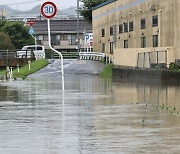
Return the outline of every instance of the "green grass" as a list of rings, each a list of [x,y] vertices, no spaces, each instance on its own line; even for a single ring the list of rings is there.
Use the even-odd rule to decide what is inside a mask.
[[[13,76],[15,79],[20,78],[24,79],[25,78],[29,75],[36,72],[44,67],[48,65],[48,63],[47,59],[40,59],[42,60],[38,60],[31,62],[30,66],[31,66],[29,71],[29,67],[28,64],[22,67],[20,67],[20,70],[18,74],[18,70],[17,68],[13,70]],[[0,71],[0,74],[5,78],[6,71],[4,70],[2,71]]]
[[[104,78],[112,78],[112,69],[114,65],[112,64],[108,64],[102,71],[100,74],[101,77]]]

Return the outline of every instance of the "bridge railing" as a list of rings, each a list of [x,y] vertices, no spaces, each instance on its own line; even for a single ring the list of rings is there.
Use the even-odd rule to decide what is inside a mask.
[[[79,52],[79,56],[80,60],[100,60],[104,58],[105,58],[106,54],[105,56],[105,53],[93,52]]]

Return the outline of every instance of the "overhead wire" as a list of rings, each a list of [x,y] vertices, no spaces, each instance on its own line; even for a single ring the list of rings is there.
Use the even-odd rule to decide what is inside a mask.
[[[20,5],[24,4],[33,3],[39,1],[43,1],[41,0],[34,0],[32,1],[23,2],[17,3],[5,4],[2,5],[11,6],[16,5]]]

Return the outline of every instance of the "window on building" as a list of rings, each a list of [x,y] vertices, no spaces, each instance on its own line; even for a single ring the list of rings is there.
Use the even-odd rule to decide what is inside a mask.
[[[133,21],[132,21],[130,22],[129,23],[129,32],[133,31],[134,27],[133,25]]]
[[[141,29],[145,29],[146,27],[146,19],[144,18],[142,19],[141,20]]]
[[[72,34],[73,35],[68,35],[68,39],[69,45],[76,45],[77,44],[76,41],[76,35]]]
[[[113,27],[110,27],[110,35],[113,35]]]
[[[145,48],[146,46],[146,37],[141,37],[141,48]]]
[[[124,23],[124,31],[125,33],[128,32],[128,23]]]
[[[124,40],[124,48],[128,48],[128,40]]]
[[[105,37],[105,29],[102,29],[102,37]]]
[[[119,27],[119,34],[123,33],[123,24],[120,24]]]
[[[158,15],[156,15],[152,17],[152,26],[154,27],[158,26]]]
[[[158,35],[153,35],[153,47],[158,47]]]
[[[110,54],[113,54],[113,42],[110,42]]]
[[[38,41],[39,40],[43,41],[44,40],[44,36],[43,35],[39,35],[38,37]]]
[[[57,39],[57,35],[51,35],[51,44],[54,45],[58,45],[59,43],[59,41]]]
[[[105,43],[102,43],[102,53],[105,53]]]

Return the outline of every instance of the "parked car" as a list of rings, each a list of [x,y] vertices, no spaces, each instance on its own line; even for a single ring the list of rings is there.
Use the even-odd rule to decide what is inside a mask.
[[[17,58],[30,58],[34,57],[36,60],[39,59],[44,59],[45,57],[45,50],[44,46],[40,45],[27,45],[29,46],[25,46],[20,50],[19,50],[15,53],[17,53]]]

